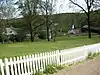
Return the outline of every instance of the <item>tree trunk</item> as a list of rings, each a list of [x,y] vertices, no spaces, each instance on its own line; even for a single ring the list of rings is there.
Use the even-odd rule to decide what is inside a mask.
[[[49,31],[48,22],[46,26],[47,28],[47,40],[50,41],[49,35]]]
[[[91,38],[91,31],[90,20],[90,8],[88,6],[88,14],[87,12],[88,16],[87,14],[88,18],[88,37]]]
[[[48,43],[50,41],[49,34],[49,29],[48,18],[49,20],[48,15],[48,5],[46,8],[46,25],[47,33],[47,37]],[[47,0],[46,0],[46,4],[47,2]]]
[[[31,37],[30,38],[31,42],[33,42],[33,33],[31,23],[30,24],[30,33]]]

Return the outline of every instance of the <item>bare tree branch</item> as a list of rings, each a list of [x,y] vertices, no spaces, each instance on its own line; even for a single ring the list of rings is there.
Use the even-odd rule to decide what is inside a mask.
[[[94,0],[91,0],[90,5],[91,7],[93,4]]]
[[[79,7],[87,14],[86,10],[81,6],[73,1],[72,0],[68,0],[70,1],[75,5]]]

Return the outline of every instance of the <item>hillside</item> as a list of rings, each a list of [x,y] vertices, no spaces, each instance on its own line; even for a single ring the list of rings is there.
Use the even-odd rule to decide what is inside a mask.
[[[63,14],[58,14],[52,15],[52,18],[54,22],[58,23],[58,28],[62,28],[64,32],[68,31],[68,29],[70,29],[73,24],[77,27],[81,27],[82,22],[84,19],[84,14],[76,13],[61,13]]]
[[[78,28],[82,27],[82,26],[87,24],[86,17],[84,13],[63,13],[59,14],[56,14],[52,15],[49,17],[53,22],[54,23],[58,23],[58,27],[57,25],[58,30],[61,30],[61,28],[63,32],[67,32],[71,27],[73,24]],[[26,23],[25,20],[24,22],[22,18],[17,18],[19,19],[12,19],[8,21],[10,22],[6,25],[11,25],[15,27],[19,27],[17,28],[22,27],[27,24]],[[95,16],[93,12],[91,15],[91,25],[98,26],[99,26],[100,22],[100,21],[99,18],[100,20],[100,15],[96,14]]]

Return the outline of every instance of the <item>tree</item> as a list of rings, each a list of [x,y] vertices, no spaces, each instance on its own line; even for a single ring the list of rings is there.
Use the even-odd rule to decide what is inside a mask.
[[[0,19],[2,23],[1,24],[2,25],[7,25],[8,23],[8,19],[14,18],[14,17],[16,10],[15,9],[13,0],[4,0],[0,1]],[[2,21],[3,21],[4,22],[2,22]]]
[[[88,23],[88,30],[89,38],[91,38],[91,32],[90,25],[91,27],[90,20],[90,14],[91,10],[94,5],[95,0],[84,0],[86,4],[86,9],[78,3],[73,1],[74,0],[69,0],[69,1],[83,10],[87,17],[86,16]]]
[[[50,16],[54,14],[56,4],[56,0],[44,0],[46,1],[42,1],[42,3],[40,3],[42,10],[41,8],[42,12],[42,15],[44,15],[46,28],[47,34],[47,40],[50,41],[50,37],[49,39],[50,33],[50,28],[53,23],[51,22],[53,22],[50,18]],[[52,30],[52,29],[51,28],[51,30]]]
[[[8,23],[9,19],[15,18],[14,17],[15,13],[14,0],[0,0],[0,33],[1,35],[0,36],[2,40],[2,42],[6,41],[7,43],[8,39],[8,36],[6,34],[2,34],[6,32],[5,29],[6,31],[6,26],[8,26],[10,24]]]
[[[19,1],[15,3],[18,5],[18,10],[19,8],[21,12],[21,16],[22,15],[24,20],[25,20],[27,26],[25,27],[28,28],[29,31],[31,35],[31,36],[30,38],[32,43],[34,40],[35,35],[37,32],[38,27],[42,25],[43,25],[44,22],[40,23],[37,24],[38,20],[40,19],[39,14],[39,9],[40,11],[39,6],[39,2],[42,0],[19,0]]]

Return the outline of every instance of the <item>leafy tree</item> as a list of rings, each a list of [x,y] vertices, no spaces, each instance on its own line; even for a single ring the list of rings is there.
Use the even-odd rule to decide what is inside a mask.
[[[3,25],[8,25],[8,19],[14,18],[16,10],[15,9],[14,4],[14,0],[3,0],[1,1],[0,2],[0,24]]]
[[[50,28],[52,24],[53,21],[52,20],[50,17],[52,14],[53,16],[54,10],[55,12],[56,0],[44,0],[46,1],[43,1],[40,3],[41,7],[41,11],[43,16],[44,14],[45,22],[46,29],[47,35],[47,40],[50,41],[50,37],[49,39],[50,33]],[[51,28],[51,30],[52,30],[52,29]]]
[[[19,6],[18,9],[20,9],[21,13],[22,17],[23,15],[24,21],[25,21],[27,26],[26,25],[26,29],[27,27],[31,35],[31,39],[30,37],[32,43],[34,40],[35,35],[37,32],[39,26],[43,25],[44,22],[40,23],[38,21],[40,18],[39,17],[39,13],[40,7],[39,9],[39,4],[41,0],[19,0],[19,1],[15,3]],[[36,23],[38,22],[38,24]]]
[[[88,23],[88,28],[89,38],[91,38],[91,34],[90,23],[90,13],[94,5],[95,0],[84,0],[86,4],[86,9],[84,8],[85,7],[76,2],[72,0],[69,0],[69,1],[83,10],[86,15],[86,16]]]

